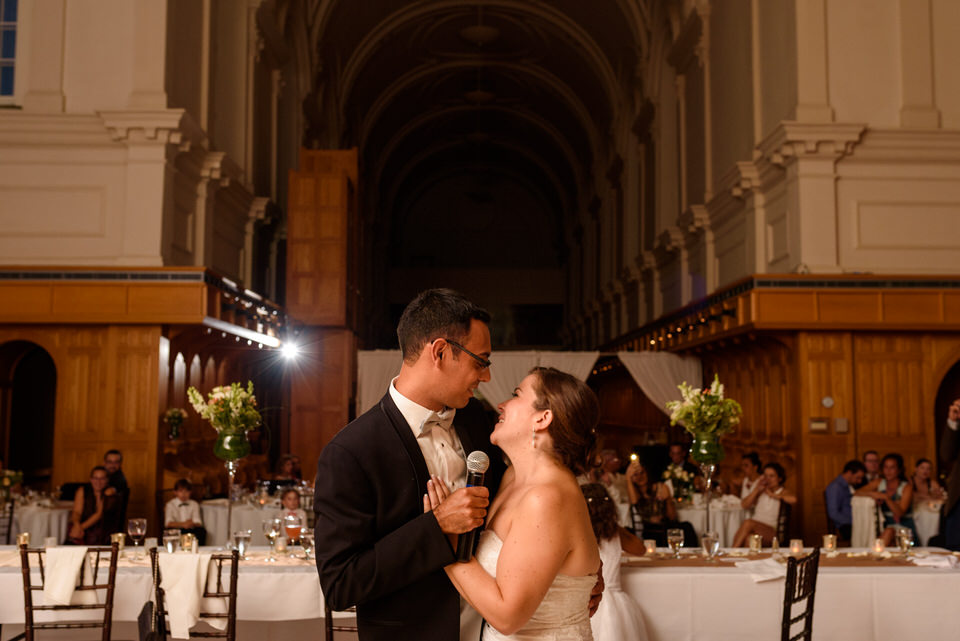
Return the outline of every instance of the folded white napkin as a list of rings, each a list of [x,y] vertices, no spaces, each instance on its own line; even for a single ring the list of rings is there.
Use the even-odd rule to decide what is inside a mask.
[[[916,566],[952,569],[958,567],[958,560],[956,556],[939,554],[933,554],[925,557],[914,557],[913,562]]]
[[[211,558],[211,554],[158,554],[161,577],[161,586],[164,590],[166,606],[169,616],[171,636],[175,638],[188,638],[190,629],[198,622],[204,586],[206,582]],[[215,627],[222,629],[226,626],[226,620],[214,620],[206,621]],[[208,603],[219,601],[222,605],[222,612],[226,611],[225,599],[207,599]]]
[[[47,605],[69,605],[73,602],[80,603],[93,603],[97,600],[93,591],[82,591],[76,595],[74,602],[75,590],[81,569],[84,564],[84,585],[92,584],[92,568],[87,553],[89,549],[85,546],[65,546],[46,549],[44,595]]]
[[[736,567],[741,568],[750,573],[752,579],[756,582],[760,582],[785,578],[786,572],[786,566],[769,557],[768,559],[749,561],[740,561],[736,563]]]

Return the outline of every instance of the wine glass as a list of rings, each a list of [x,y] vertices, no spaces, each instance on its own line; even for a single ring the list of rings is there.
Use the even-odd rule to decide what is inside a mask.
[[[704,555],[708,561],[713,561],[719,550],[719,535],[715,532],[704,532],[701,536],[701,543]]]
[[[905,528],[899,528],[897,531],[897,542],[901,552],[906,556],[909,556],[910,550],[914,543],[914,539],[912,530]]]
[[[127,532],[134,542],[135,549],[134,554],[134,560],[139,560],[142,555],[141,542],[146,534],[147,522],[146,518],[132,518],[128,520]]]
[[[301,531],[303,525],[301,517],[296,514],[286,514],[283,520],[284,531],[289,541],[290,545],[294,545],[300,539]]]
[[[301,545],[304,551],[306,560],[310,560],[314,547],[314,535],[310,532],[308,528],[304,527],[301,531],[300,536]]]
[[[667,541],[670,548],[673,551],[675,558],[680,558],[680,552],[684,542],[684,533],[682,529],[676,528],[667,529]]]
[[[274,555],[276,550],[276,541],[282,527],[282,521],[278,518],[273,518],[269,519],[265,519],[262,523],[263,533],[270,543],[270,551],[265,561],[272,562],[277,560]]]

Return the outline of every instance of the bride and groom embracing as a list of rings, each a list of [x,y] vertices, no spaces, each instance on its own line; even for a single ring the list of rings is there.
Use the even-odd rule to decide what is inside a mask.
[[[589,613],[599,602],[602,583],[598,578],[600,559],[587,508],[573,473],[586,465],[600,413],[595,395],[582,381],[556,370],[536,367],[517,387],[512,398],[499,406],[500,417],[493,429],[472,393],[481,381],[490,380],[489,314],[452,290],[439,289],[423,292],[405,309],[397,329],[404,363],[381,402],[345,428],[324,448],[318,463],[315,500],[317,564],[324,596],[334,611],[356,605],[360,640],[478,641],[484,619],[483,639],[591,640]],[[465,453],[484,450],[492,461],[483,487],[466,487]],[[456,537],[485,524],[475,556],[468,563],[456,563]]]

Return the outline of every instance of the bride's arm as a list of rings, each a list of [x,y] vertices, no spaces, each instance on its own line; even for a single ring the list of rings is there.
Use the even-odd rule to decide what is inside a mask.
[[[556,488],[544,487],[530,490],[515,509],[515,516],[500,553],[495,578],[489,575],[474,558],[468,563],[456,563],[446,567],[447,574],[458,590],[489,623],[503,634],[511,634],[520,628],[530,619],[557,575],[571,549],[570,534],[561,519],[565,512],[562,495]]]

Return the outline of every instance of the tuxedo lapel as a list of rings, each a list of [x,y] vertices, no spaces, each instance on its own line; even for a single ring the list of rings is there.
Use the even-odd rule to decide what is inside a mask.
[[[381,400],[379,405],[391,427],[395,430],[403,445],[415,475],[420,492],[426,492],[426,484],[429,479],[429,472],[421,450],[407,422],[396,406],[389,392]]]

